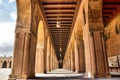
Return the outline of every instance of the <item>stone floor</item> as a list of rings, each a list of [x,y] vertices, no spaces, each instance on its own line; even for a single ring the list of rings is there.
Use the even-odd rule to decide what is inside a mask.
[[[57,69],[51,72],[46,73],[48,74],[36,74],[36,79],[43,80],[120,80],[120,77],[118,78],[119,77],[115,78],[97,78],[95,79],[91,78],[87,78],[85,74],[84,73],[80,73],[78,74],[74,72],[64,69]],[[117,72],[117,74],[118,74],[118,73]],[[120,76],[120,73],[119,74]]]
[[[43,80],[72,80],[75,79],[73,80],[79,79],[83,79],[84,77],[84,73],[78,74],[69,70],[63,69],[57,69],[51,72],[46,73],[48,74],[36,74],[36,79]]]
[[[77,74],[77,73],[64,69],[57,69],[51,72],[46,73],[48,74],[36,74],[36,79],[29,79],[32,80],[120,80],[120,77],[114,78],[100,78],[94,79],[90,78],[86,78],[84,73]],[[10,73],[11,69],[0,69],[0,80],[8,80],[8,77]]]
[[[9,75],[11,71],[11,69],[8,69],[4,68],[6,69],[3,68],[1,69],[0,70],[0,80],[8,80]]]
[[[78,74],[74,72],[64,69],[57,69],[51,72],[46,73],[48,74],[36,74],[36,77],[40,79],[47,79],[45,78],[50,79],[52,80],[53,78],[54,80],[59,79],[57,80],[62,79],[78,79],[83,78],[84,74],[85,73]]]

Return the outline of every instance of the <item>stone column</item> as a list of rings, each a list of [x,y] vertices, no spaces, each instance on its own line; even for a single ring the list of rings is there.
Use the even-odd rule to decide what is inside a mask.
[[[72,54],[73,64],[73,71],[75,71],[75,53],[73,48]]]
[[[54,58],[55,60],[55,54],[53,52],[53,71],[55,68],[54,67],[55,65],[54,61],[55,63]]]
[[[77,45],[77,42],[75,40],[74,44],[75,56],[75,72],[77,72],[78,74],[79,70],[79,57]]]
[[[88,4],[85,4],[86,6],[85,10],[86,18],[85,17],[86,21],[86,25],[84,27],[83,31],[83,35],[85,47],[85,54],[86,68],[86,72],[89,78],[90,77],[110,77],[108,66],[106,53],[105,49],[106,50],[104,46],[104,42],[103,35],[102,35],[104,31],[103,21],[102,14],[102,9],[103,3],[102,5],[103,0],[88,0],[90,1],[86,2]]]
[[[91,33],[90,32],[87,39],[86,37],[85,44],[85,50],[86,64],[86,72],[89,78],[90,77],[110,77],[109,70],[108,66],[106,53],[104,45],[103,32],[99,31],[95,31]]]
[[[94,52],[95,56],[95,64],[96,62],[95,67],[96,65],[95,77],[109,77],[110,76],[109,71],[107,60],[107,56],[104,45],[104,41],[103,32],[98,31],[94,31],[96,32],[93,32],[93,40],[94,44],[93,42],[94,46],[94,50],[95,54]]]
[[[51,68],[51,72],[53,70],[52,67],[52,61],[53,53],[53,49],[51,47],[51,56],[50,60]]]
[[[73,53],[71,51],[71,71],[75,71],[74,66],[74,59],[73,61],[74,57],[73,59]]]
[[[48,60],[48,72],[50,72],[50,55],[49,53]]]
[[[68,69],[69,71],[69,57],[67,57]]]
[[[83,40],[81,40],[79,46],[78,44],[78,48],[79,60],[79,71],[80,73],[85,72],[85,59],[84,46]]]
[[[66,67],[68,70],[68,58],[67,56],[66,63]]]
[[[39,73],[44,73],[44,63],[45,65],[44,61],[45,63],[44,58],[44,47],[43,49],[39,43],[38,44],[36,56],[36,73],[41,74]]]
[[[69,54],[69,58],[70,64],[70,69],[68,70],[71,70],[71,54]]]
[[[35,48],[36,44],[36,37],[29,32],[29,30],[21,30],[17,32],[16,33],[15,38],[15,42],[14,51],[13,60],[12,71],[9,77],[11,79],[22,79],[31,78],[32,76],[32,79],[35,75],[35,54],[36,50],[35,52],[36,46]]]
[[[47,51],[47,56],[46,60],[47,58],[46,62],[46,66],[47,72],[50,72],[50,52]]]
[[[49,72],[51,71],[51,59],[50,59],[50,55],[49,55]],[[50,53],[51,54],[51,53]]]

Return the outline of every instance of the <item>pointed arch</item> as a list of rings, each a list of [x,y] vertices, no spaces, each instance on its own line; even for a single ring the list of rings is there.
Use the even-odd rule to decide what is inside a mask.
[[[44,29],[44,25],[42,20],[41,19],[38,25],[38,29],[37,40],[37,47],[45,48],[44,47],[44,33],[45,33]]]
[[[7,68],[7,61],[4,61],[2,65],[2,68]]]
[[[38,73],[44,73],[44,51],[45,39],[43,38],[45,38],[44,34],[45,34],[43,21],[41,20],[38,25],[38,30],[37,37],[37,41],[36,54],[36,62],[35,67],[36,65],[35,70],[35,71],[38,75]]]

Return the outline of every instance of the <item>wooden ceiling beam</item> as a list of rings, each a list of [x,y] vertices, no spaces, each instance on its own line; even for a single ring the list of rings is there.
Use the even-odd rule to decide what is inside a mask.
[[[47,3],[54,2],[76,2],[78,0],[40,0],[43,2],[49,2]]]
[[[61,24],[61,27],[71,27],[71,24]],[[56,27],[56,24],[49,24],[49,27]]]
[[[103,0],[103,2],[108,2],[106,3],[112,2],[112,3],[116,2],[120,2],[120,0]]]
[[[103,10],[117,10],[117,7],[110,7],[112,8],[108,7],[104,7]]]
[[[70,30],[70,28],[50,28],[51,31],[56,30]]]
[[[50,4],[52,5],[43,5],[43,8],[55,8],[53,7],[60,8],[64,8],[62,7],[67,8],[75,8],[76,5],[71,4],[67,4],[66,6],[66,4],[62,5],[54,5]]]
[[[66,23],[71,24],[73,22],[71,21],[59,21],[62,23]],[[58,20],[54,21],[48,21],[48,24],[52,23],[50,24],[55,24],[57,21]]]
[[[64,7],[59,8],[61,10],[75,10],[75,7],[68,8]],[[51,7],[53,8],[44,8],[44,10],[57,10],[59,9],[55,7]]]
[[[69,33],[71,31],[52,31],[50,32],[57,33],[55,32],[62,33]]]
[[[59,12],[60,17],[61,15],[62,14],[74,14],[74,12]],[[46,15],[51,14],[58,15],[58,12],[47,12],[45,13]]]
[[[50,29],[71,29],[71,27],[69,26],[62,26],[59,28],[58,28],[55,26],[51,27],[48,28]]]
[[[59,20],[72,20],[74,18],[69,18],[71,17],[67,18],[59,18]],[[58,18],[47,18],[47,20],[58,20]]]
[[[65,9],[67,10],[59,10],[59,12],[74,12],[76,10],[69,10]],[[58,10],[45,10],[45,14],[47,12],[58,12]]]
[[[62,24],[60,28],[71,28],[71,26],[62,26]],[[56,25],[54,26],[49,26],[49,28],[57,28]]]
[[[59,14],[61,16],[74,16],[74,14]],[[57,16],[58,14],[58,13],[54,14],[46,14],[46,17],[51,16]]]
[[[112,16],[109,14],[105,14],[102,16]]]
[[[70,22],[60,22],[60,24],[73,24]],[[56,21],[55,23],[49,23],[47,24],[52,24],[56,25]]]
[[[59,18],[73,18],[73,16],[59,16]],[[58,18],[58,15],[54,16],[46,16],[46,18]]]
[[[70,32],[63,33],[57,32],[59,33],[52,33],[52,35],[60,35],[58,34],[64,35],[68,35],[69,33]]]
[[[58,2],[60,3],[56,2],[42,2],[43,5],[76,5],[76,2]]]
[[[53,27],[48,27],[51,29],[72,29],[69,27],[59,27],[61,28]]]
[[[58,21],[56,20],[47,20],[48,22],[53,21]],[[73,21],[71,20],[58,20],[61,21]]]
[[[68,38],[66,39],[61,41],[61,42],[66,42],[67,45],[68,41]],[[54,42],[55,43],[60,42],[60,41],[59,39],[55,39]]]
[[[68,36],[61,36],[62,39],[64,40],[64,39],[68,39]],[[58,34],[57,36],[53,36],[53,37],[59,38]],[[65,38],[63,39],[63,38]]]
[[[103,18],[110,18],[109,14],[108,16],[104,16],[103,14]]]
[[[54,31],[61,31],[59,32],[68,31],[69,33],[70,29],[51,29],[49,30],[53,32]]]
[[[120,5],[120,1],[113,1],[115,0],[107,2],[103,1],[103,5]]]
[[[110,10],[112,9],[108,10],[104,10],[101,12],[114,12],[116,10]]]
[[[54,43],[56,43],[60,42],[60,39],[59,37],[54,37],[52,38],[56,38],[58,39],[54,39]],[[64,42],[68,43],[66,42],[68,42],[68,38],[67,38],[63,40],[61,40],[61,43]]]
[[[61,46],[59,45],[64,46],[68,45],[65,43],[66,44],[56,43],[54,44],[57,46]]]
[[[66,28],[70,27],[71,29],[71,24],[61,24],[61,28]],[[57,29],[56,24],[49,24],[49,28],[55,28],[56,27]]]
[[[103,14],[113,14],[113,12],[103,12]]]
[[[106,8],[111,8],[109,9],[113,8],[116,8],[120,5],[103,5],[103,9]]]

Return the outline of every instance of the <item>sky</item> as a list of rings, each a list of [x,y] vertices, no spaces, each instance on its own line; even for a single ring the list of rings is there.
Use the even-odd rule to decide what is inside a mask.
[[[13,54],[14,39],[15,33],[14,35],[15,30],[16,20],[17,15],[16,8],[16,0],[0,0],[0,56],[4,56],[4,55],[8,56],[12,56]]]

